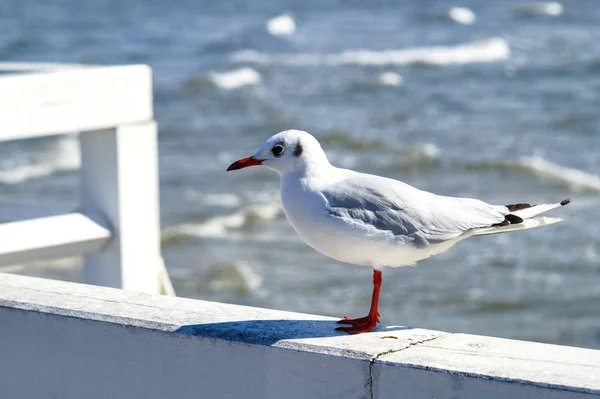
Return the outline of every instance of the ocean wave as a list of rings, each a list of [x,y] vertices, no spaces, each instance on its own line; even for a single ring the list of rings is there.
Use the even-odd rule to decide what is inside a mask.
[[[49,176],[57,172],[75,170],[80,167],[80,153],[78,141],[75,137],[62,137],[49,148],[47,147],[43,150],[30,156],[19,159],[9,159],[5,160],[0,163],[0,183],[11,184],[18,184],[31,180]]]
[[[468,8],[462,7],[451,7],[445,16],[446,17],[456,22],[467,25],[473,24],[476,20],[476,16],[473,11]]]
[[[547,161],[540,157],[524,157],[520,159],[520,163],[523,167],[528,168],[534,172],[541,175],[546,176],[562,181],[575,188],[578,188],[595,191],[600,191],[600,176],[577,169],[563,166]]]
[[[288,14],[283,14],[266,21],[266,28],[269,33],[274,36],[288,36],[294,34],[296,30],[296,25],[294,19]]]
[[[403,80],[402,76],[394,72],[390,71],[386,72],[384,72],[380,74],[377,78],[377,83],[382,86],[392,86],[394,87],[399,86],[403,84]]]
[[[59,270],[57,269],[68,270],[75,269],[82,264],[82,258],[78,256],[70,257],[51,259],[47,259],[32,261],[31,262],[0,266],[0,271],[4,273],[15,273],[19,274],[26,273],[24,274],[31,273],[31,269],[50,269]]]
[[[431,143],[426,143],[410,146],[402,149],[401,153],[401,157],[393,162],[392,167],[394,170],[404,172],[427,169],[438,166],[440,164],[441,154],[439,147]]]
[[[322,144],[352,149],[356,149],[377,150],[385,148],[386,144],[385,142],[377,138],[368,138],[364,137],[358,138],[352,136],[348,133],[340,131],[338,132],[330,132],[325,134],[321,137],[319,139]]]
[[[255,292],[259,290],[262,284],[262,277],[258,274],[247,264],[243,262],[223,262],[212,265],[210,269],[204,274],[200,280],[201,287],[210,291],[217,292],[229,291],[241,295],[247,295]]]
[[[505,300],[500,299],[494,300],[478,301],[473,304],[473,311],[477,313],[504,313],[512,311],[522,311],[532,306],[531,302],[521,299],[507,299]]]
[[[425,144],[416,145],[407,147],[404,151],[404,155],[410,158],[428,158],[426,159],[439,158],[441,151],[435,144],[431,143],[423,143]]]
[[[562,4],[558,2],[547,2],[545,3],[536,3],[517,5],[512,9],[515,14],[522,16],[543,16],[556,17],[562,15],[564,11],[564,8]]]
[[[600,191],[600,176],[574,168],[565,167],[548,161],[538,156],[534,157],[523,157],[517,160],[513,161],[482,162],[466,165],[466,170],[513,170],[522,171],[553,179],[562,182],[575,189],[594,191]]]
[[[220,193],[206,194],[192,189],[184,191],[184,197],[189,201],[201,203],[206,205],[213,206],[227,207],[231,208],[239,206],[241,202],[241,199],[239,195],[228,193]]]
[[[214,72],[210,73],[209,77],[212,83],[221,88],[227,90],[233,90],[245,86],[258,84],[262,80],[260,75],[256,70],[246,67],[222,73]]]
[[[250,226],[274,219],[282,212],[282,206],[278,203],[271,203],[269,204],[252,205],[241,209],[231,214],[218,216],[209,219],[203,222],[197,223],[186,223],[167,228],[162,233],[162,241],[167,243],[176,242],[186,237],[208,237],[219,238],[228,236],[231,231],[238,230]]]
[[[338,132],[331,132],[323,135],[319,139],[323,145],[341,148],[361,150],[384,150],[393,155],[393,159],[391,166],[392,169],[404,171],[420,169],[424,167],[428,167],[438,163],[441,158],[441,149],[432,143],[424,143],[400,147],[397,147],[378,138],[362,137],[355,137],[348,133],[340,131]],[[345,162],[349,165],[341,165],[344,167],[352,167],[356,162],[356,156],[353,155]],[[339,158],[335,161],[343,163]]]
[[[419,63],[440,66],[454,64],[462,64],[501,61],[507,59],[510,55],[510,50],[507,42],[501,38],[493,38],[485,40],[451,46],[440,46],[377,51],[365,50],[350,50],[334,54],[316,54],[312,53],[298,54],[267,54],[252,50],[241,51],[233,54],[233,61],[261,64],[279,64],[299,66],[315,66],[324,65],[328,66],[351,65],[373,66],[402,65]]]
[[[578,169],[564,166],[548,161],[538,156],[527,156],[512,160],[468,161],[461,161],[444,158],[439,148],[431,143],[420,144],[402,149],[400,158],[394,160],[390,167],[395,170],[404,172],[432,168],[438,168],[444,165],[448,167],[462,168],[467,171],[482,172],[501,170],[517,173],[524,173],[558,181],[563,183],[575,190],[596,192],[600,192],[600,175],[595,174]]]

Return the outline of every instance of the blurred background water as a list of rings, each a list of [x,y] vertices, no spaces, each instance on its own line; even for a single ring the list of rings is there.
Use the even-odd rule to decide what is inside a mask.
[[[440,194],[473,197],[496,203],[557,201],[570,196],[575,202],[552,215],[568,219],[560,225],[530,231],[469,240],[436,257],[420,262],[417,268],[385,269],[380,312],[384,323],[600,348],[600,4],[592,0],[575,0],[565,3],[524,4],[523,0],[407,1],[311,0],[200,1],[2,0],[0,4],[0,61],[109,64],[146,63],[154,69],[156,118],[159,124],[163,253],[176,290],[181,296],[336,316],[366,314],[371,292],[371,268],[342,264],[324,257],[303,244],[286,221],[279,204],[279,177],[260,167],[226,175],[224,169],[235,159],[253,154],[266,138],[283,129],[298,128],[314,133],[336,165],[395,178]],[[76,136],[2,143],[0,147],[0,200],[42,203],[78,203],[79,150]],[[4,267],[0,271],[80,281],[79,258]]]

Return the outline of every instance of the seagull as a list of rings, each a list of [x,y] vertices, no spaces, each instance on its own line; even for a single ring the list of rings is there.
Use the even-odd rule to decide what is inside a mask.
[[[335,329],[350,334],[368,332],[375,328],[380,318],[378,307],[383,267],[413,266],[417,261],[442,253],[461,241],[471,237],[529,229],[559,222],[563,219],[536,216],[567,204],[571,201],[566,199],[558,203],[533,205],[525,203],[505,205],[492,205],[476,199],[442,196],[423,191],[397,180],[336,167],[330,164],[319,142],[307,132],[296,130],[287,130],[274,135],[266,141],[254,155],[238,160],[228,167],[227,172],[261,164],[277,172],[281,178],[281,201],[287,218],[299,236],[313,249],[340,262],[373,267],[373,291],[368,316],[357,318],[345,317],[336,323],[344,325]]]

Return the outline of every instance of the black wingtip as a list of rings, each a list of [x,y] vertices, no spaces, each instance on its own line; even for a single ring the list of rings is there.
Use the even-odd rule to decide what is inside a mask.
[[[518,204],[514,204],[504,205],[508,208],[509,212],[513,212],[518,211],[524,209],[530,208],[536,205],[532,205],[527,203],[516,203]]]
[[[523,223],[524,220],[520,217],[516,215],[511,214],[507,214],[502,222],[494,224],[490,227],[500,227],[507,226],[512,224],[516,224]]]
[[[560,202],[561,207],[562,206],[566,205],[570,203],[571,203],[571,199],[568,198],[563,200]]]
[[[524,220],[520,217],[516,215],[510,214],[509,214],[505,216],[505,220],[507,220],[511,223],[509,224],[518,224],[523,222]]]

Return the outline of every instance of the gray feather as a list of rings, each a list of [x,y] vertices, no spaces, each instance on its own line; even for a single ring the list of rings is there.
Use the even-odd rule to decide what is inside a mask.
[[[396,237],[407,237],[418,246],[438,243],[455,238],[472,229],[491,226],[502,221],[509,212],[505,206],[494,206],[478,200],[466,198],[443,197],[420,190],[399,181],[375,176],[352,172],[350,177],[330,186],[322,192],[327,204],[327,210],[330,215],[382,231],[390,232]]]

